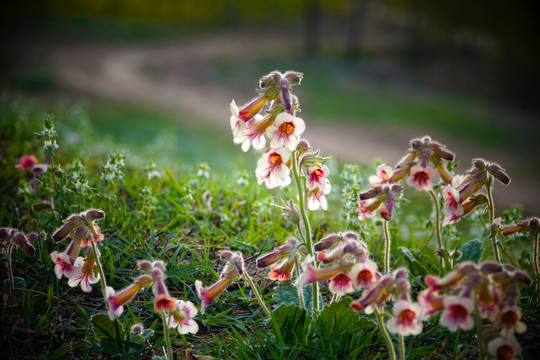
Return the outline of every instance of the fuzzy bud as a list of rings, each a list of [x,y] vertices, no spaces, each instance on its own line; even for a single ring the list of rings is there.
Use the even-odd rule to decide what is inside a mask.
[[[23,250],[30,256],[33,256],[35,253],[35,249],[24,234],[20,232],[18,232],[14,235],[13,239],[13,242]]]
[[[322,251],[330,248],[339,242],[342,238],[340,234],[330,234],[324,238],[314,245],[314,250],[317,251]]]
[[[493,261],[487,261],[483,263],[480,266],[481,271],[485,273],[494,273],[498,272],[502,270],[502,267],[500,263]]]

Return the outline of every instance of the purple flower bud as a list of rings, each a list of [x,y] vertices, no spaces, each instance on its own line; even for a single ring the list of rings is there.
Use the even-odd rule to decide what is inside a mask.
[[[33,232],[29,234],[28,233],[27,237],[30,242],[34,242],[38,238],[38,234],[34,232]]]
[[[512,276],[515,281],[525,286],[531,286],[532,282],[532,281],[529,275],[526,273],[522,271],[518,270],[516,270]]]
[[[35,253],[35,249],[24,234],[20,232],[17,232],[13,238],[13,242],[23,250],[30,256],[33,256]]]
[[[303,73],[291,71],[287,71],[284,76],[284,78],[286,78],[291,86],[294,85],[300,84],[301,81],[303,77]]]
[[[47,234],[43,229],[40,233],[40,236],[42,240],[45,240],[47,236]]]
[[[516,267],[512,265],[508,264],[504,264],[503,266],[504,270],[508,272],[512,272],[516,270]]]
[[[9,239],[11,231],[11,229],[7,228],[0,228],[0,240],[5,240]]]
[[[242,256],[240,253],[236,253],[231,259],[232,264],[234,265],[238,273],[238,274],[243,275],[244,271],[244,261]]]
[[[483,263],[480,266],[481,271],[487,273],[494,273],[498,272],[502,270],[502,267],[500,263],[493,261],[487,261]]]
[[[493,163],[488,166],[488,172],[505,185],[509,185],[511,181],[510,177],[505,173],[506,170],[501,167],[497,164]]]
[[[72,234],[73,238],[79,239],[83,239],[87,237],[88,237],[88,227],[85,225],[84,225],[77,227],[75,230]]]
[[[105,214],[102,210],[98,209],[90,209],[85,212],[84,215],[87,219],[91,221],[105,218]]]
[[[341,235],[339,234],[330,234],[324,238],[314,245],[314,250],[317,251],[322,251],[330,248],[335,245],[335,244],[341,240]]]
[[[476,264],[470,261],[466,261],[466,262],[461,263],[458,265],[456,270],[462,274],[466,275],[477,270],[477,268]]]
[[[149,272],[152,270],[153,266],[152,267],[152,262],[147,260],[141,260],[137,262],[137,268],[141,271],[145,272]]]
[[[230,261],[234,254],[232,251],[224,250],[226,251],[221,251],[219,254],[221,260],[224,261]]]

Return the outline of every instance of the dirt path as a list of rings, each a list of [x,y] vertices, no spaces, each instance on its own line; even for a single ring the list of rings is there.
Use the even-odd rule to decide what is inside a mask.
[[[229,103],[233,97],[239,103],[249,100],[250,88],[242,93],[236,93],[219,85],[196,83],[195,72],[204,70],[208,60],[218,57],[226,59],[241,56],[252,56],[276,49],[296,51],[300,40],[293,37],[282,39],[275,36],[251,35],[233,37],[222,35],[165,43],[140,46],[128,45],[60,45],[50,48],[48,62],[51,70],[62,86],[88,94],[152,107],[179,116],[186,113],[196,114],[200,120],[229,132]],[[374,127],[367,128],[357,124],[325,124],[309,120],[309,104],[305,104],[302,116],[307,123],[306,136],[314,146],[320,147],[323,152],[352,163],[371,163],[376,157],[393,165],[403,154],[411,138],[426,135],[426,129]],[[524,205],[527,213],[540,213],[537,192],[538,181],[531,176],[527,176],[527,158],[521,155],[473,146],[444,134],[430,133],[432,137],[444,143],[457,153],[464,169],[472,158],[480,157],[499,162],[512,174],[516,174],[510,187],[495,186],[496,200],[505,205],[520,203]],[[161,69],[160,79],[149,75],[148,68]],[[167,71],[175,72],[174,76],[169,77]],[[244,45],[249,42],[249,49]]]

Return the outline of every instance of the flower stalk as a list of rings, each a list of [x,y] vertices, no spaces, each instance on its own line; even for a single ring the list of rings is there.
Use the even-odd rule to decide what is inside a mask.
[[[443,244],[441,236],[440,227],[440,207],[438,199],[436,194],[431,189],[429,192],[432,198],[434,205],[436,214],[435,215],[435,227],[438,244],[438,248],[443,250],[443,255],[440,259],[441,271],[444,273],[449,263],[448,254]]]
[[[169,360],[173,360],[172,350],[169,331],[169,326],[166,313],[165,314],[165,310],[163,310],[162,312],[161,310],[161,315],[163,323],[164,329],[164,335],[166,346],[167,359]]]
[[[99,255],[97,251],[96,244],[94,238],[95,235],[97,235],[93,227],[89,225],[89,227],[91,234],[90,239],[92,247],[92,250],[95,261],[96,266],[100,275],[100,279],[102,287],[102,293],[106,304],[107,310],[109,310],[110,304],[107,300],[107,295],[106,288],[107,290],[107,285],[104,273],[101,262],[100,263]]]
[[[390,272],[390,253],[391,241],[388,226],[388,222],[389,221],[385,220],[383,222],[383,226],[385,238],[385,247],[384,268],[384,273],[387,274]]]
[[[271,317],[271,313],[265,303],[257,288],[257,286],[254,282],[252,278],[246,273],[248,272],[244,272],[243,275],[244,279],[248,282],[252,289],[258,302],[268,317]]]
[[[495,211],[493,198],[492,193],[492,181],[489,181],[486,187],[488,198],[489,220],[490,227],[495,221],[495,219],[494,215]],[[497,262],[501,263],[501,260],[498,247],[497,244],[497,235],[492,235],[491,240],[494,256]]]
[[[376,306],[375,305],[374,311],[376,315],[378,322],[378,324],[380,331],[384,338],[388,348],[389,356],[390,360],[396,360],[396,356],[394,346],[390,337],[386,329],[384,324],[381,310]]]

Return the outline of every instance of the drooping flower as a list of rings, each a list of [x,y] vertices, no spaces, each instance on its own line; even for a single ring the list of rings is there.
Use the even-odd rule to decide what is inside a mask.
[[[386,324],[389,332],[398,334],[403,336],[414,335],[419,335],[422,331],[421,310],[422,310],[420,305],[416,303],[412,303],[407,300],[399,300],[394,304],[393,311],[394,317],[388,320]]]
[[[86,258],[78,257],[74,264],[75,272],[71,278],[69,279],[68,284],[71,287],[76,287],[79,283],[82,291],[89,293],[92,289],[91,284],[97,283],[100,279],[99,273],[95,274],[94,270],[95,260],[94,256],[93,251],[86,251]]]
[[[501,326],[501,335],[508,336],[514,333],[522,333],[526,331],[527,327],[525,323],[520,320],[522,315],[521,310],[516,306],[505,306],[499,313],[494,323]]]
[[[266,117],[266,118],[261,115],[257,115],[243,126],[241,130],[237,132],[233,139],[234,143],[238,144],[242,144],[241,146],[243,151],[246,152],[253,146],[254,149],[259,150],[263,148],[266,144],[266,139],[264,135],[269,126],[273,123],[273,119]]]
[[[198,312],[193,303],[189,301],[177,300],[175,308],[171,313],[171,317],[169,325],[170,328],[176,328],[179,334],[185,334],[190,333],[195,334],[198,332],[199,328],[198,324],[193,319],[197,314]]]
[[[75,266],[75,262],[79,254],[81,243],[81,239],[73,239],[67,248],[65,252],[59,253],[57,251],[53,251],[50,255],[52,260],[55,265],[55,273],[59,280],[63,275],[69,278],[73,277],[76,271]]]
[[[327,210],[328,206],[327,201],[325,195],[329,194],[331,190],[331,186],[329,182],[326,182],[324,187],[322,188],[317,187],[309,192],[308,197],[308,209],[315,211],[319,209]]]
[[[474,326],[474,322],[470,314],[474,311],[474,303],[470,298],[453,295],[448,295],[443,299],[444,309],[440,319],[440,324],[448,329],[452,332],[454,332],[459,328],[465,331],[472,329]]]
[[[498,337],[492,340],[488,343],[487,348],[488,352],[492,355],[494,359],[499,360],[509,360],[518,359],[521,352],[521,347],[515,338],[516,337],[510,336],[512,337]]]
[[[322,165],[319,167],[315,166],[306,168],[307,177],[306,186],[308,190],[313,190],[316,188],[324,189],[329,184],[329,180],[327,178],[329,174],[329,170],[326,165]]]
[[[420,165],[413,165],[410,170],[410,175],[406,181],[408,185],[415,188],[416,191],[432,191],[435,175],[434,169],[429,166],[424,167]]]
[[[470,213],[477,208],[477,207],[488,203],[488,199],[486,195],[480,193],[471,196],[466,200],[461,203],[461,207],[462,211],[460,215],[457,215],[457,213],[452,212],[446,215],[442,222],[442,226],[444,226],[455,223],[461,220],[462,218]]]
[[[333,293],[342,296],[355,290],[353,286],[351,277],[347,273],[341,272],[330,279],[329,284],[329,290]]]
[[[271,264],[271,270],[268,275],[271,280],[276,280],[283,281],[291,279],[292,275],[292,271],[294,270],[295,265],[294,258],[288,258],[280,264]]]
[[[394,207],[399,200],[399,195],[403,189],[403,185],[399,184],[386,184],[384,185],[372,185],[370,189],[360,194],[359,199],[359,203],[360,207],[359,212],[359,219],[367,217],[383,203],[385,203],[384,207],[380,209],[379,213],[382,218],[388,221],[391,219],[393,210]]]
[[[376,185],[388,183],[394,172],[393,169],[385,164],[382,164],[378,166],[376,170],[376,174],[374,175],[369,176],[368,180],[370,185]]]
[[[291,183],[291,179],[289,175],[290,171],[288,165],[291,155],[289,151],[284,148],[278,149],[271,149],[263,154],[257,163],[256,174],[258,180],[258,184],[264,183],[270,190],[279,186],[285,186]]]
[[[274,149],[284,147],[291,152],[295,150],[300,140],[300,136],[305,130],[305,124],[303,119],[294,116],[287,112],[284,112],[277,115],[274,122],[268,129],[266,133],[271,140],[270,147]]]
[[[116,317],[120,316],[123,311],[123,306],[133,299],[138,292],[140,290],[145,287],[151,286],[153,282],[152,276],[147,275],[142,275],[134,279],[134,282],[117,293],[115,291],[112,287],[106,287],[106,298],[109,304],[108,313],[110,319],[112,320]]]
[[[97,225],[91,225],[91,234],[90,234],[92,237],[94,242],[97,243],[98,241],[102,241],[104,239],[104,235],[100,233],[100,227]],[[81,247],[83,248],[88,246],[92,246],[92,243],[90,239],[90,236],[83,238],[81,242]]]
[[[358,290],[361,289],[368,289],[372,287],[375,283],[377,279],[377,264],[373,261],[369,259],[365,259],[365,261],[360,262],[354,265],[350,272],[353,287]]]

